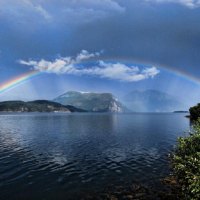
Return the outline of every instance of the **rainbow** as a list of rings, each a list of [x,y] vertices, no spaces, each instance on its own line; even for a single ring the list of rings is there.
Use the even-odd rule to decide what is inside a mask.
[[[41,74],[41,72],[35,71],[31,71],[26,73],[25,73],[11,79],[1,84],[0,85],[0,94],[1,94],[19,85],[20,84],[21,84],[27,81],[40,74]]]
[[[191,82],[196,85],[200,85],[200,78],[197,77],[193,75],[188,73],[188,72],[181,70],[179,70],[174,67],[161,64],[156,64],[152,62],[148,62],[139,60],[134,60],[131,58],[126,57],[122,57],[116,58],[118,59],[105,57],[102,60],[110,62],[119,62],[126,63],[131,65],[135,65],[140,64],[143,66],[154,66],[163,70],[167,72],[175,75],[186,80]]]
[[[39,71],[31,71],[27,73],[25,73],[23,74],[13,78],[1,84],[0,85],[0,94],[2,94],[7,91],[16,87],[21,84],[26,83],[24,82],[28,81],[34,77],[39,75],[43,73]],[[185,79],[189,81],[194,83],[196,85],[200,85],[200,79],[196,77],[189,74],[189,73],[166,66],[161,66],[151,63],[147,63],[143,62],[144,65],[148,66],[152,65],[151,66],[157,65],[155,66],[157,67],[173,74],[177,76]],[[120,58],[116,59],[112,58],[105,58],[102,60],[109,62],[121,62],[131,64],[135,62],[132,59],[128,58]],[[83,62],[82,64],[90,63],[91,61],[89,62]],[[139,61],[138,63],[140,63]]]

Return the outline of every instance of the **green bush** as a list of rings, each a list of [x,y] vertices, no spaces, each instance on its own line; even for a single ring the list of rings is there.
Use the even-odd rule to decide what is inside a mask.
[[[182,189],[182,191],[186,199],[193,200],[199,200],[200,198],[200,119],[198,119],[196,123],[194,125],[191,132],[190,131],[190,136],[185,138],[182,137],[178,139],[178,142],[177,147],[172,159],[173,160],[173,164],[174,172],[180,185]]]

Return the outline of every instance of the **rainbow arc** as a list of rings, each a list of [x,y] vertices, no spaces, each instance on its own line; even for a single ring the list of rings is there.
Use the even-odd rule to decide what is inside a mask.
[[[2,94],[7,91],[16,87],[26,82],[31,80],[33,78],[43,73],[39,71],[31,71],[26,73],[25,73],[11,79],[3,83],[0,83],[0,94]],[[183,71],[178,70],[174,69],[164,66],[160,67],[160,65],[158,68],[165,70],[173,74],[174,74],[179,77],[183,78],[192,82],[199,85],[200,83],[200,79],[189,74]],[[127,62],[128,61],[130,65],[130,59],[123,59],[123,62]],[[109,61],[113,62],[112,59],[106,59],[104,60]],[[119,60],[122,61],[122,59]]]
[[[38,75],[42,73],[41,72],[35,71],[30,71],[30,72],[22,74],[7,81],[1,84],[0,85],[0,94],[1,94],[19,85],[24,83],[24,82],[28,81]]]

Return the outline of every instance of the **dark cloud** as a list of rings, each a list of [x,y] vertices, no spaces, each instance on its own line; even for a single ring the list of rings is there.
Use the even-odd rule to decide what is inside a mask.
[[[200,61],[200,27],[199,23],[200,15],[200,9],[192,10],[185,7],[166,5],[165,6],[161,5],[154,7],[147,5],[140,6],[128,5],[127,3],[127,11],[122,15],[110,18],[105,21],[100,21],[83,26],[78,28],[71,41],[75,42],[74,49],[80,49],[86,46],[92,51],[94,47],[100,49],[104,48],[108,57],[127,57],[137,61],[153,63],[180,69],[195,74],[198,69]]]
[[[93,52],[97,51],[104,50],[104,57],[129,58],[138,62],[152,63],[183,70],[196,76],[200,73],[198,69],[200,61],[200,10],[197,3],[193,1],[187,1],[181,0],[175,3],[175,1],[159,1],[153,0],[149,1],[145,0],[95,0],[97,1],[89,0],[76,1],[52,0],[38,0],[34,1],[28,0],[2,0],[0,3],[0,48],[2,52],[2,62],[14,62],[19,59],[39,59],[43,58],[48,59],[58,55],[65,56],[75,55],[83,49]],[[194,4],[195,6],[188,6]]]

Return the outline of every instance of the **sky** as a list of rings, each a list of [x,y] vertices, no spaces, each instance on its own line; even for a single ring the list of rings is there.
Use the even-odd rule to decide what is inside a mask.
[[[117,96],[122,97],[131,91],[153,89],[163,91],[175,96],[189,107],[200,101],[200,0],[75,0],[0,0],[0,100],[10,100],[19,99],[23,100],[42,99],[52,99],[65,92],[71,90],[101,92],[111,92]],[[36,70],[37,74],[33,77],[26,77],[25,81],[12,82],[18,77]],[[5,86],[11,82],[13,83],[7,90]]]

